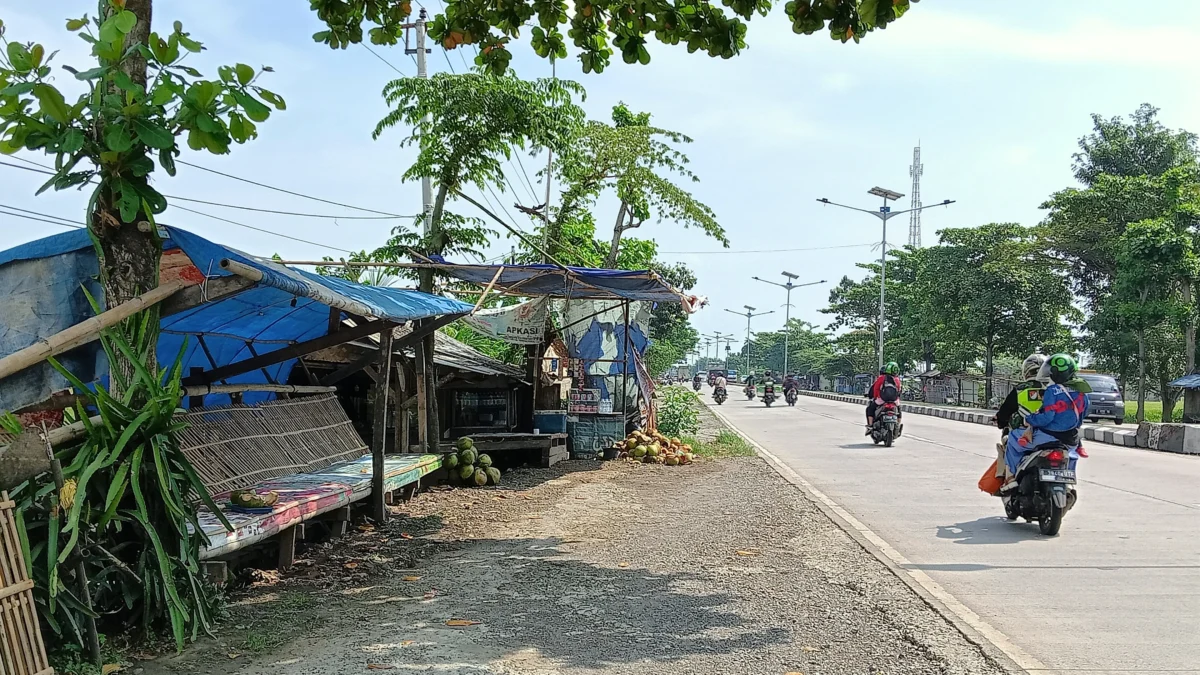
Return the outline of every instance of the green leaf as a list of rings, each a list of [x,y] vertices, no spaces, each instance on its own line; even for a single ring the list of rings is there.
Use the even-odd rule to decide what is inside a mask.
[[[236,102],[242,107],[248,117],[255,122],[262,122],[267,120],[270,114],[270,109],[262,103],[248,94],[241,91],[234,90],[231,93]]]
[[[168,85],[159,83],[153,91],[150,97],[150,104],[157,106],[164,106],[174,98],[175,94]]]
[[[122,33],[126,34],[130,32],[137,23],[137,16],[132,11],[124,10],[114,15],[117,29]]]
[[[33,89],[33,94],[38,99],[42,112],[61,124],[68,124],[71,119],[71,108],[67,106],[61,93],[53,86],[38,82]]]
[[[0,96],[16,96],[28,93],[32,91],[37,84],[34,82],[23,82],[15,84],[9,86],[0,91]]]
[[[6,51],[12,68],[20,74],[28,73],[32,68],[30,62],[29,53],[22,44],[15,42],[9,42]]]
[[[178,41],[181,46],[188,51],[194,53],[199,53],[203,48],[201,44],[182,34],[178,34]]]
[[[123,125],[117,124],[111,124],[105,128],[104,134],[106,146],[113,152],[120,153],[128,151],[133,145],[133,139]]]
[[[85,71],[79,72],[75,74],[76,79],[83,81],[97,79],[103,77],[108,71],[110,67],[97,67]]]
[[[66,22],[66,29],[71,32],[75,32],[87,26],[88,22],[87,15],[80,19],[68,19]]]
[[[254,69],[245,64],[239,63],[235,65],[235,70],[238,82],[243,86],[248,84],[254,78]]]
[[[128,476],[132,461],[128,459],[120,464],[110,483],[105,502],[104,512],[99,521],[98,527],[102,529],[112,518],[115,514],[120,502],[124,495],[128,486]]]
[[[159,153],[159,162],[168,175],[172,176],[176,176],[176,168],[172,149],[161,149]]]
[[[45,52],[44,47],[40,44],[34,44],[30,51],[30,65],[31,69],[38,69],[42,64],[42,59],[44,58]]]
[[[260,87],[256,87],[255,90],[259,97],[271,104],[278,110],[286,110],[286,103],[283,98],[273,92]]]
[[[155,123],[140,117],[133,122],[134,132],[138,140],[149,147],[160,150],[174,148],[175,138],[171,132]]]
[[[136,177],[144,177],[153,171],[154,167],[154,162],[150,158],[143,155],[138,157],[127,164],[132,175]]]
[[[113,44],[111,43],[123,42],[124,34],[118,27],[117,21],[119,14],[114,14],[105,20],[101,25],[98,32],[99,39],[102,43]],[[115,57],[109,60],[116,60]],[[119,54],[115,55],[119,58]]]
[[[71,128],[64,135],[59,145],[59,150],[64,153],[72,155],[82,149],[86,139],[82,130],[75,128]]]

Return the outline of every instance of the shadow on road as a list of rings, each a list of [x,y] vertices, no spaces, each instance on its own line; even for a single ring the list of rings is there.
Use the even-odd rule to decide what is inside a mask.
[[[1035,526],[1028,526],[1020,522],[1010,522],[1002,516],[987,516],[975,520],[937,527],[937,538],[950,539],[959,544],[986,545],[1012,544],[1030,540],[1049,540],[1040,536]],[[999,509],[1001,504],[997,501],[995,508]]]

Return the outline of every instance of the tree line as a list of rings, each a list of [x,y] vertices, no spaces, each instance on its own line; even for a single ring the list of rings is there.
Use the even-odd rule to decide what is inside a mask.
[[[1195,368],[1197,248],[1200,231],[1200,172],[1195,134],[1162,125],[1156,108],[1144,104],[1127,118],[1092,116],[1093,130],[1081,138],[1072,162],[1079,184],[1054,193],[1041,205],[1047,216],[1035,227],[1003,222],[939,231],[937,246],[888,251],[885,355],[909,372],[976,373],[986,377],[989,401],[997,358],[1021,358],[1032,352],[1075,352],[1092,368],[1118,375],[1122,388],[1133,383],[1142,420],[1145,397],[1153,393],[1162,399],[1164,419],[1170,419],[1179,395],[1168,383]],[[797,320],[788,324],[789,369],[830,377],[875,372],[879,301],[879,262],[857,264],[865,273],[861,278],[843,277],[830,293],[825,330]],[[760,368],[783,369],[783,331],[756,334],[748,350],[743,346],[739,363]]]

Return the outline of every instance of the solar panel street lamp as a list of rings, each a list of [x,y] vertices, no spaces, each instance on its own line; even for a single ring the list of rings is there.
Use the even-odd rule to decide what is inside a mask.
[[[833,202],[826,198],[821,198],[816,201],[826,205],[830,205],[871,214],[879,218],[882,222],[880,289],[880,300],[877,345],[878,366],[882,368],[884,361],[885,309],[886,258],[887,254],[887,222],[890,218],[898,215],[912,213],[936,206],[948,206],[956,201],[947,199],[935,204],[923,205],[901,211],[893,211],[887,203],[899,200],[904,194],[876,186],[868,190],[868,194],[883,198],[883,204],[878,211],[860,208]]]
[[[786,289],[787,293],[787,298],[785,306],[784,343],[783,366],[783,374],[786,375],[788,370],[789,337],[788,326],[790,319],[790,294],[792,289],[807,286],[826,283],[824,280],[799,284],[793,283],[799,276],[790,272],[784,271],[780,273],[787,279],[786,283],[780,283],[768,280],[755,276],[751,278],[756,280]]]

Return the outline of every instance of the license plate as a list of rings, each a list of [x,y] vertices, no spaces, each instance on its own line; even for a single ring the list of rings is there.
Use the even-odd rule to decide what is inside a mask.
[[[1044,482],[1051,482],[1072,483],[1076,483],[1075,471],[1066,469],[1040,469],[1040,480]]]
[[[1111,409],[1103,408],[1098,408],[1096,412],[1098,413],[1096,414],[1111,414]]]

